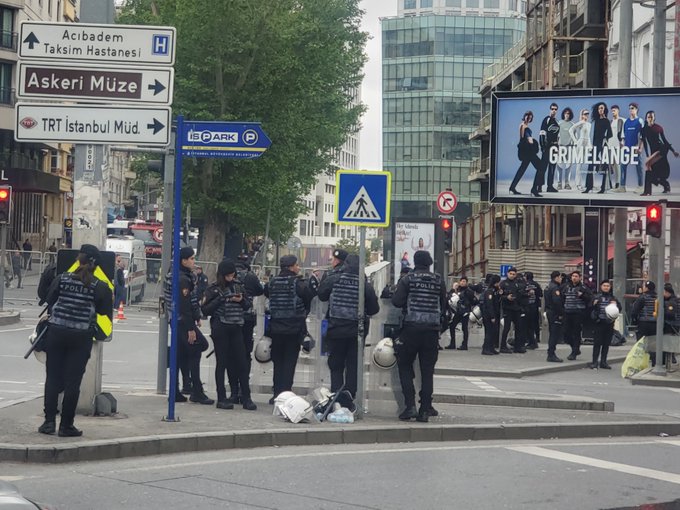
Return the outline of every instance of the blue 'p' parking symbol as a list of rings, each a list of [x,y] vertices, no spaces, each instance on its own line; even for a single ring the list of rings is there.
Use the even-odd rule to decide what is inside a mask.
[[[157,55],[168,55],[170,48],[169,40],[169,36],[157,34],[153,35],[152,54]]]

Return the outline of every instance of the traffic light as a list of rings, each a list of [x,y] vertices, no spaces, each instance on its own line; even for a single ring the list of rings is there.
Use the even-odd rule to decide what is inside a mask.
[[[662,206],[658,204],[648,205],[646,211],[646,231],[647,235],[658,238],[660,238],[662,234]]]
[[[0,223],[9,223],[11,218],[11,210],[12,186],[0,186]]]
[[[452,249],[453,239],[453,220],[449,218],[443,218],[441,221],[441,226],[444,233],[444,253],[451,253]]]

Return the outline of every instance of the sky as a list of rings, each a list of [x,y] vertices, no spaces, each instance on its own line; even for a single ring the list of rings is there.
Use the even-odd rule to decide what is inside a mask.
[[[367,107],[367,111],[362,119],[362,129],[360,135],[360,153],[359,164],[361,169],[382,170],[382,123],[381,118],[382,102],[381,79],[381,38],[380,17],[397,16],[397,0],[362,0],[361,6],[365,13],[362,25],[362,29],[370,34],[370,39],[367,44],[366,49],[368,60],[364,69],[365,75],[361,91],[362,101]]]

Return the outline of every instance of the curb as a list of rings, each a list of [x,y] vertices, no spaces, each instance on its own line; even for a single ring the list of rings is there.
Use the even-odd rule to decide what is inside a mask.
[[[21,315],[20,312],[16,312],[12,311],[13,312],[3,313],[0,317],[0,326],[11,325],[19,323],[21,319]]]
[[[642,371],[630,378],[631,384],[636,385],[675,388],[680,388],[680,380],[677,375],[668,377],[669,375],[662,376],[656,375],[652,373],[652,368],[650,368]]]
[[[614,412],[615,408],[614,402],[594,399],[579,399],[567,398],[561,399],[512,396],[506,395],[502,396],[490,395],[458,394],[460,395],[435,393],[433,396],[433,403],[476,405],[535,408],[569,410]]]
[[[554,424],[548,423],[496,425],[410,425],[387,427],[364,426],[290,429],[276,429],[264,431],[211,432],[134,437],[111,440],[102,440],[61,443],[55,446],[0,444],[0,461],[28,463],[65,463],[214,450],[304,445],[371,444],[413,442],[474,441],[485,440],[535,440],[553,438],[589,438],[598,437],[680,435],[680,422],[642,422],[636,423],[610,422],[581,424],[563,423]]]

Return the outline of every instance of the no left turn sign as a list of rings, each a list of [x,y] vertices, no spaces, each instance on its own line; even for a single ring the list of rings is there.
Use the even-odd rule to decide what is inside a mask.
[[[458,201],[456,195],[451,191],[447,190],[440,193],[437,200],[437,206],[439,211],[443,214],[450,214],[456,209]]]

